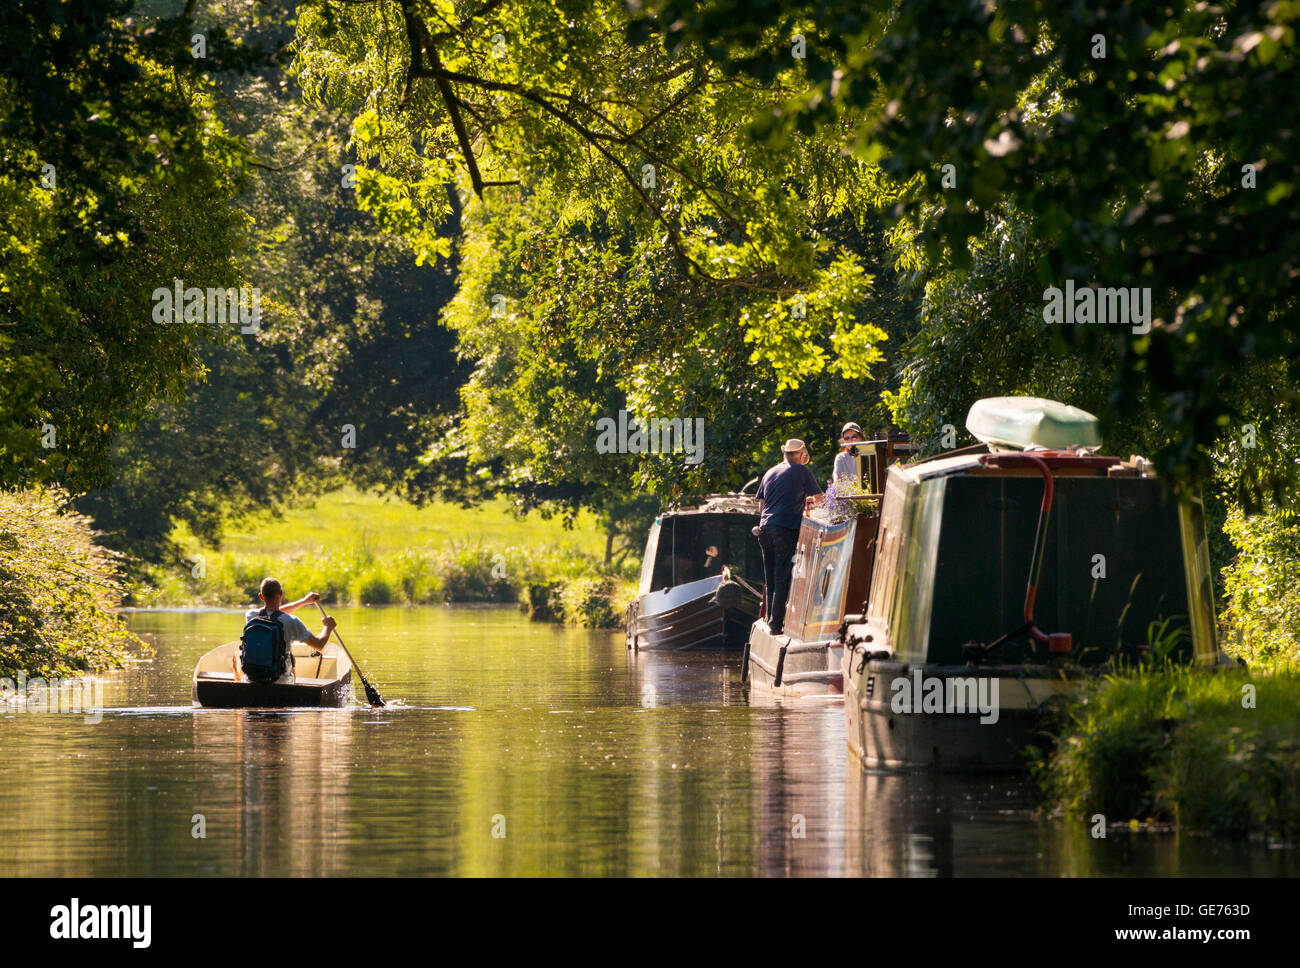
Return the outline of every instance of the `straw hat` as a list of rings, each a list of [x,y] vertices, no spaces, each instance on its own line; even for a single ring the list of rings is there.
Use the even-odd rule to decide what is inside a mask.
[[[806,445],[804,441],[799,439],[788,439],[782,448],[783,452],[788,453],[797,453],[807,450]]]

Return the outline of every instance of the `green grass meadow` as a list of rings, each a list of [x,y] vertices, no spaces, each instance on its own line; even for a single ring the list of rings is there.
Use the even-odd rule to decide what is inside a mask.
[[[592,516],[583,512],[568,529],[559,518],[516,515],[506,500],[497,499],[469,509],[438,502],[421,507],[374,494],[343,489],[277,515],[266,514],[228,522],[220,548],[205,547],[184,529],[173,535],[185,551],[186,562],[170,567],[152,567],[132,589],[131,604],[150,606],[236,606],[255,601],[258,584],[267,575],[279,578],[289,599],[317,590],[327,601],[367,605],[467,602],[528,602],[535,613],[583,625],[616,626],[631,592],[635,556],[617,573],[603,567],[605,537]]]
[[[528,548],[565,547],[596,557],[604,556],[605,539],[592,515],[583,511],[572,530],[565,529],[558,516],[547,520],[535,513],[521,518],[513,512],[507,499],[497,499],[469,509],[441,502],[419,507],[402,501],[348,489],[320,496],[313,505],[294,508],[275,518],[269,514],[228,523],[220,551],[231,554],[282,557],[311,552],[366,549],[378,556],[414,549],[435,550],[457,546],[480,546],[486,548],[524,547]],[[202,550],[183,530],[176,535],[190,551]]]

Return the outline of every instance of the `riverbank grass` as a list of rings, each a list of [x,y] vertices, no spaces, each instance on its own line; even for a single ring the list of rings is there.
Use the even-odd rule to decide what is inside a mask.
[[[1280,666],[1269,670],[1228,669],[1213,672],[1184,668],[1149,669],[1108,677],[1093,684],[1065,715],[1054,751],[1039,760],[1035,768],[1053,803],[1068,814],[1089,819],[1100,813],[1110,825],[1131,820],[1169,822],[1188,829],[1235,836],[1253,836],[1293,844],[1300,842],[1300,677],[1294,669]]]
[[[290,597],[315,589],[326,601],[364,605],[466,603],[523,603],[535,617],[595,627],[617,627],[634,590],[635,560],[617,569],[604,566],[605,537],[590,514],[581,514],[569,530],[558,519],[515,515],[503,499],[468,509],[449,504],[415,505],[349,490],[322,496],[314,506],[230,523],[220,549],[207,548],[183,530],[174,535],[187,557],[178,567],[150,567],[131,590],[131,604],[148,606],[229,605],[255,602],[258,585],[267,574],[279,578]],[[545,607],[530,607],[540,597]]]

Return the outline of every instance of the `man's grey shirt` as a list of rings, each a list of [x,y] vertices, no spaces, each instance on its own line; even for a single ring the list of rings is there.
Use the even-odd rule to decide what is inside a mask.
[[[280,611],[277,616],[279,622],[284,632],[286,644],[291,647],[293,643],[306,641],[311,634],[303,622],[294,616]],[[247,611],[245,617],[245,623],[257,616],[264,613],[264,609],[254,608]],[[292,659],[286,656],[286,673],[292,669]]]

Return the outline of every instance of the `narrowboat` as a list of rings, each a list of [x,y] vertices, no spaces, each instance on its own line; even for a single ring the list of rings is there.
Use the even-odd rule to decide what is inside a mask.
[[[866,598],[875,553],[880,501],[880,482],[888,465],[911,453],[907,436],[896,434],[858,443],[852,453],[857,459],[857,478],[845,484],[829,484],[824,502],[807,510],[802,518],[782,634],[772,635],[765,615],[751,625],[741,668],[741,676],[753,692],[793,698],[804,697],[843,698],[840,629],[848,602],[855,608]]]
[[[1039,741],[1043,714],[1079,688],[1088,676],[1154,654],[1203,666],[1219,664],[1204,514],[1198,497],[1173,494],[1145,459],[1097,456],[1100,441],[1096,418],[1078,409],[1035,398],[1011,397],[977,401],[966,423],[981,445],[888,469],[869,594],[862,613],[845,616],[842,655],[848,745],[865,767],[959,770],[1015,770],[1024,765],[1024,746]]]
[[[739,650],[744,646],[748,631],[760,608],[762,575],[761,548],[752,532],[759,520],[757,500],[750,494],[713,495],[695,507],[670,510],[660,515],[650,529],[636,598],[627,611],[626,623],[627,647],[634,650]]]
[[[294,683],[259,683],[246,681],[236,670],[241,643],[236,639],[208,652],[197,663],[192,679],[192,702],[203,707],[226,708],[263,708],[340,707],[345,705],[350,695],[352,664],[346,652],[333,642],[329,642],[317,654],[304,643],[295,643],[291,646],[296,676]]]

